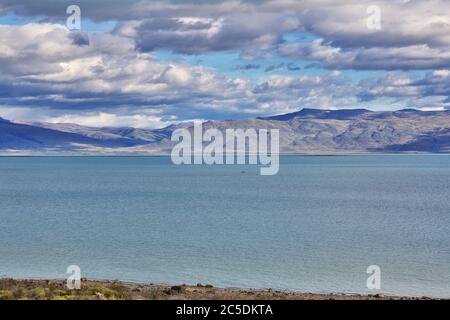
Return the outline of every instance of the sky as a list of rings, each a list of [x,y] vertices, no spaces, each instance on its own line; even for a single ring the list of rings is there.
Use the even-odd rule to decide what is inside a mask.
[[[303,108],[393,110],[412,108],[424,110],[450,110],[450,0],[401,0],[379,1],[353,0],[294,0],[240,1],[174,0],[170,1],[130,0],[111,1],[101,0],[0,0],[0,117],[18,121],[39,121],[70,123],[99,127],[108,126],[130,126],[142,128],[160,128],[176,122],[198,119],[203,120],[239,119],[280,114],[297,111]],[[75,17],[67,9],[71,4],[80,7],[80,29],[74,28]]]

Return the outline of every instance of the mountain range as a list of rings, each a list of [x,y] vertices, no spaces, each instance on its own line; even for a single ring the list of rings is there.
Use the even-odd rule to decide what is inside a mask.
[[[280,151],[287,153],[329,154],[342,153],[391,152],[427,152],[446,153],[450,152],[450,111],[421,111],[414,109],[381,112],[361,109],[333,110],[303,109],[297,112],[275,116],[241,120],[209,121],[203,124],[204,129],[215,128],[223,131],[228,128],[280,129]],[[180,127],[189,128],[194,124],[188,122],[171,125],[162,129],[141,129],[126,127],[121,128],[109,127],[99,128],[87,127],[74,124],[59,124],[40,122],[13,122],[0,118],[0,154],[19,153],[31,154],[38,153],[121,154],[168,154],[175,143],[170,141],[172,132]]]

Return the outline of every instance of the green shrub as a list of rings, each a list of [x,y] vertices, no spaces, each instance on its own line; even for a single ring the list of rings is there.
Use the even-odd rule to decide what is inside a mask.
[[[20,299],[25,297],[25,293],[23,288],[21,287],[17,287],[19,288],[15,289],[14,294],[14,299]]]
[[[162,292],[158,290],[150,290],[152,291],[145,292],[143,295],[145,299],[156,300],[158,300],[162,298]]]
[[[11,300],[15,298],[14,295],[14,293],[10,290],[1,290],[0,293],[0,300]]]
[[[47,296],[48,290],[44,288],[36,288],[32,290],[30,294],[30,298],[37,299],[45,299]]]

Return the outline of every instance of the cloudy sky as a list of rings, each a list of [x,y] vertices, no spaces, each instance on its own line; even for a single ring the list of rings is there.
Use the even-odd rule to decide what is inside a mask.
[[[208,1],[92,0],[0,0],[0,117],[17,120],[63,122],[95,126],[109,126],[162,127],[170,123],[192,119],[235,119],[292,112],[305,107],[326,109],[363,108],[374,110],[395,110],[405,108],[417,108],[425,110],[450,109],[450,0],[392,0],[388,1],[340,0]],[[78,5],[81,10],[81,30],[69,30],[66,24],[69,15],[66,11],[69,5]]]

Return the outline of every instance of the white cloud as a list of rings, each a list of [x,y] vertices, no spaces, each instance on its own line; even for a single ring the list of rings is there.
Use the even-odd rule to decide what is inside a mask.
[[[65,115],[54,117],[49,117],[43,118],[43,121],[51,123],[60,123],[77,124],[92,127],[123,127],[146,128],[161,128],[170,124],[171,122],[163,121],[157,116],[141,114],[137,115],[119,115],[110,113],[100,112],[98,113],[92,113],[85,115]]]
[[[360,103],[379,101],[399,105],[432,108],[448,107],[450,92],[450,2],[441,0],[417,1],[376,1],[381,10],[382,26],[380,32],[366,28],[368,5],[374,5],[372,0],[316,1],[308,0],[232,1],[211,3],[190,1],[80,1],[83,17],[98,21],[119,20],[117,28],[111,32],[72,33],[59,23],[32,23],[21,26],[0,26],[0,103],[11,108],[33,109],[42,113],[34,118],[87,123],[132,123],[136,125],[165,123],[170,117],[187,118],[206,118],[268,114],[295,110],[302,107],[330,108],[361,107]],[[247,59],[270,59],[279,56],[308,61],[314,66],[329,69],[329,73],[318,76],[302,76],[300,69],[297,77],[275,76],[255,80],[256,86],[246,79],[226,77],[209,68],[177,62],[159,62],[153,57],[155,48],[190,54],[232,51]],[[12,11],[25,16],[43,16],[52,22],[66,17],[64,11],[52,1],[4,0],[0,5],[0,12]],[[389,73],[385,76],[355,83],[335,70],[432,70],[421,78],[402,73]],[[312,35],[313,41],[284,41],[284,33],[294,31]],[[158,115],[142,112],[149,109],[156,110]],[[23,112],[20,117],[28,117],[29,113]],[[18,110],[9,113],[20,115]]]
[[[22,26],[0,26],[0,46],[5,49],[0,59],[0,86],[14,90],[14,97],[6,95],[6,99],[15,99],[19,102],[48,104],[49,107],[67,108],[71,104],[80,105],[84,102],[92,109],[109,102],[112,109],[115,105],[156,105],[173,104],[173,101],[184,101],[184,103],[193,103],[207,96],[215,100],[242,94],[250,82],[240,79],[232,79],[226,78],[205,67],[177,63],[166,64],[158,62],[150,54],[135,52],[131,39],[107,33],[89,33],[89,45],[79,46],[73,42],[71,33],[62,26],[47,24],[30,24]]]

